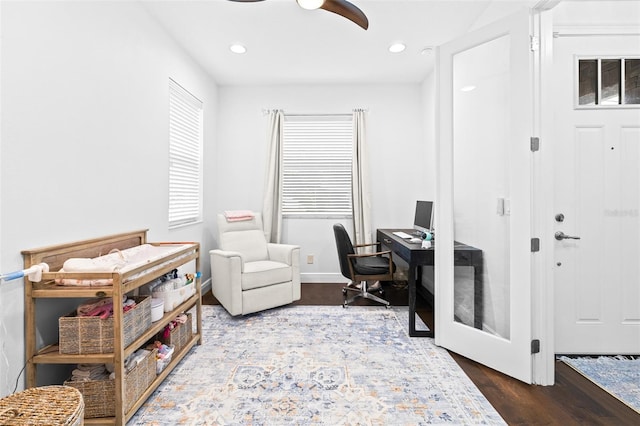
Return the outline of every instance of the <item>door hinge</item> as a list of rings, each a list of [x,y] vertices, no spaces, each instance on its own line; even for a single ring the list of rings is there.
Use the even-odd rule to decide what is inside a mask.
[[[533,339],[531,342],[531,354],[535,354],[540,352],[540,340],[538,339]]]
[[[533,51],[537,51],[539,48],[539,41],[538,37],[534,36],[530,36],[530,49],[533,53]]]
[[[531,137],[530,140],[530,149],[532,152],[536,152],[539,151],[540,147],[540,141],[539,137]]]
[[[539,252],[540,250],[540,239],[538,238],[531,238],[531,252]]]

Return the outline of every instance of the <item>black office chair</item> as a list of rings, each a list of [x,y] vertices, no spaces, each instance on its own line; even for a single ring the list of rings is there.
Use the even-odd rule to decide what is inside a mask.
[[[344,301],[342,306],[346,308],[348,304],[360,297],[376,301],[385,305],[388,309],[391,303],[372,294],[367,288],[367,281],[393,281],[393,275],[395,268],[395,264],[393,263],[391,251],[358,254],[354,249],[349,236],[343,225],[338,223],[333,225],[340,265],[342,275],[352,281],[349,285],[343,288]],[[355,246],[356,249],[368,246],[375,246],[378,244],[360,244]],[[357,292],[352,298],[347,298],[348,292]],[[383,292],[382,285],[378,291]]]

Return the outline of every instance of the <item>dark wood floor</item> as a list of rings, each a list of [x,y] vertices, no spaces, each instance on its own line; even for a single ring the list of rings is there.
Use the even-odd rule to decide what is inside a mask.
[[[535,386],[526,384],[451,352],[452,356],[509,425],[640,425],[640,415],[630,408],[596,386],[562,362],[556,364],[555,386]],[[302,298],[294,304],[307,305],[342,305],[342,284],[320,284],[304,283],[302,287]],[[407,305],[407,287],[387,284],[385,288],[385,298],[395,306]],[[433,311],[426,301],[418,296],[417,311],[424,322],[430,326],[433,322]],[[209,291],[203,298],[203,303],[210,304],[218,303]],[[359,299],[355,304],[360,305],[378,305],[368,300]]]

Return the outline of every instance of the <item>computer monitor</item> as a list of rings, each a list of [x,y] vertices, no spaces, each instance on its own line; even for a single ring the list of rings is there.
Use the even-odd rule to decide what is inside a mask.
[[[433,229],[433,201],[424,201],[418,200],[416,203],[415,215],[414,220],[414,229],[424,232],[431,232]]]

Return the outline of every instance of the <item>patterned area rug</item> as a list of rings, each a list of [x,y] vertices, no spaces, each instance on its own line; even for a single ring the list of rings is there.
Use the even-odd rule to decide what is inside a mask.
[[[634,358],[619,356],[581,357],[576,358],[563,356],[560,359],[597,385],[636,411],[640,413],[640,358],[634,357]]]
[[[312,425],[504,424],[503,420],[446,351],[434,345],[430,338],[408,338],[408,314],[406,308],[319,306],[289,306],[243,317],[230,317],[221,306],[203,306],[203,345],[194,347],[128,423],[132,425]]]

